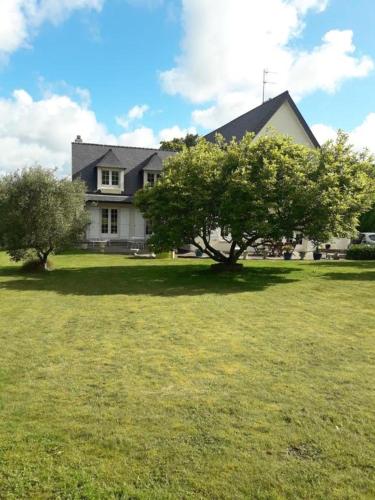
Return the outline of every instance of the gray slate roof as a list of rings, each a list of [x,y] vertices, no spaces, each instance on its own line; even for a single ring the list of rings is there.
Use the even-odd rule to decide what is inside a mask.
[[[234,137],[238,140],[242,139],[246,132],[251,132],[258,134],[261,130],[286,100],[292,108],[300,122],[313,144],[317,147],[320,145],[301,114],[287,90],[281,94],[231,121],[206,135],[205,137],[208,141],[213,142],[215,141],[215,134],[220,133],[228,142]]]
[[[143,169],[154,170],[161,170],[163,160],[175,154],[174,152],[145,148],[107,145],[72,142],[72,173],[73,179],[80,178],[86,182],[88,193],[95,193],[97,189],[97,167],[103,165],[125,169],[125,175],[124,179],[125,189],[122,195],[132,196],[143,185]],[[109,164],[110,160],[117,164]]]
[[[158,171],[162,170],[164,160],[175,154],[174,152],[148,148],[120,146],[72,142],[72,173],[73,179],[80,178],[86,182],[88,194],[101,194],[97,190],[97,166],[121,168],[125,170],[125,191],[119,195],[110,195],[112,198],[127,202],[131,202],[132,197],[143,184],[143,171]],[[285,101],[289,103],[307,134],[315,146],[319,148],[319,144],[288,92],[287,91],[264,103],[205,136],[207,140],[214,142],[216,133],[221,133],[228,142],[235,136],[239,141],[248,131],[258,133]],[[109,200],[109,195],[100,195]]]
[[[105,154],[100,160],[97,165],[97,166],[106,167],[113,167],[122,168],[121,162],[119,160],[111,148]]]

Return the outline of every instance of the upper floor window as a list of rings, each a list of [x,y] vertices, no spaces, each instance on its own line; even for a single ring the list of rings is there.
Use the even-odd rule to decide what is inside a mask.
[[[148,186],[153,187],[160,178],[162,174],[149,172],[147,174],[147,185],[150,185]]]
[[[102,176],[102,184],[105,185],[109,185],[110,183],[110,171],[108,170],[102,170],[101,174]]]
[[[119,171],[115,170],[103,169],[101,171],[101,177],[102,185],[107,186],[111,186],[118,187],[120,183],[120,180]]]
[[[118,186],[119,184],[119,172],[117,171],[113,171],[111,172],[112,176],[112,185],[114,186]]]

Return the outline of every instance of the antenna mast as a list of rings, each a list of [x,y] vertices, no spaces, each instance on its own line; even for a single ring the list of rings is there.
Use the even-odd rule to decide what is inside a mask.
[[[268,70],[269,69],[264,69],[263,72],[263,78],[262,97],[262,103],[266,102],[265,101],[265,89],[267,84],[275,84],[275,82],[269,81],[267,79],[267,75],[271,74],[275,74],[276,73]]]

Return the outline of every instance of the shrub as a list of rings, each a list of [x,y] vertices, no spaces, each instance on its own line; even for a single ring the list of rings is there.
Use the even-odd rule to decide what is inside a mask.
[[[346,258],[350,260],[375,260],[375,245],[358,244],[356,245],[352,245],[347,251]]]

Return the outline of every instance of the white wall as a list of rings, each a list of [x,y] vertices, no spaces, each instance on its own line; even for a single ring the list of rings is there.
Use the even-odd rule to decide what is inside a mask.
[[[96,206],[89,206],[88,209],[90,215],[91,223],[87,229],[86,236],[88,240],[115,239],[127,240],[134,238],[145,238],[145,222],[143,217],[139,210],[131,206],[120,206],[117,204],[111,204],[107,203]],[[118,234],[101,234],[101,208],[114,208],[118,210]]]
[[[293,137],[297,143],[306,145],[313,148],[314,146],[294,112],[286,100],[257,135],[257,137],[263,136],[272,129],[276,129],[277,132]]]

